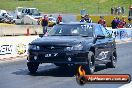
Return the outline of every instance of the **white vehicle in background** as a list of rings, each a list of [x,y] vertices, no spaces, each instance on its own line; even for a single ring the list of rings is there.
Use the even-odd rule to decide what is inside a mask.
[[[4,19],[5,15],[6,13],[7,15],[7,11],[5,10],[0,10],[0,21],[2,21]]]
[[[22,10],[25,8],[21,7],[17,7],[15,11],[15,12],[16,17],[14,17],[18,19],[22,18]]]
[[[0,10],[0,22],[5,23],[14,23],[14,20],[12,15],[10,14],[5,10]]]
[[[22,11],[22,15],[24,16],[25,15],[29,15],[35,18],[36,19],[40,18],[41,16],[42,18],[41,14],[40,14],[38,9],[36,8],[24,8]]]
[[[15,12],[16,12],[17,17],[16,18],[15,23],[18,24],[23,24],[34,25],[38,24],[38,20],[43,17],[40,15],[42,14],[40,14],[38,9],[36,8],[27,8],[21,7],[17,7]],[[17,20],[17,18],[18,18],[18,19]]]

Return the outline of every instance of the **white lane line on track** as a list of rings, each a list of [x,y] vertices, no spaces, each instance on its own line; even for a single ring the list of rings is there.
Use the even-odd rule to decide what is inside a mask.
[[[131,82],[120,87],[118,88],[132,88],[132,80]]]

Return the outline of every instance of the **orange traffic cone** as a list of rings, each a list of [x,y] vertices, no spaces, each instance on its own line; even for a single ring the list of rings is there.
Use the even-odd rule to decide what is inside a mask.
[[[37,31],[35,31],[35,35],[37,35]]]
[[[27,31],[26,36],[29,36],[30,35],[29,28],[27,28]]]

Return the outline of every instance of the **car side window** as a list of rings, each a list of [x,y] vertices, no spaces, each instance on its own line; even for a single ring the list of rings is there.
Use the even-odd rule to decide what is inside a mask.
[[[23,8],[22,13],[25,13],[25,10]]]
[[[103,32],[98,24],[97,26],[96,24],[95,29],[95,35],[97,35],[104,36]]]
[[[105,28],[101,25],[102,26],[100,26],[102,30],[104,35],[105,35],[105,37],[109,38],[111,36],[107,29]]]

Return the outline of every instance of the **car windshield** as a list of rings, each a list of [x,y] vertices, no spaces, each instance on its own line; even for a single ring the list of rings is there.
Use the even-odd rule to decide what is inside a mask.
[[[18,12],[22,12],[23,8],[18,8]]]
[[[39,11],[36,9],[31,9],[32,16],[33,15],[37,15],[35,16],[39,15]]]
[[[74,25],[70,24],[65,24],[61,25],[57,25],[55,26],[49,31],[48,36],[77,36],[88,37],[92,37],[93,35],[93,25],[79,24],[72,24]]]

